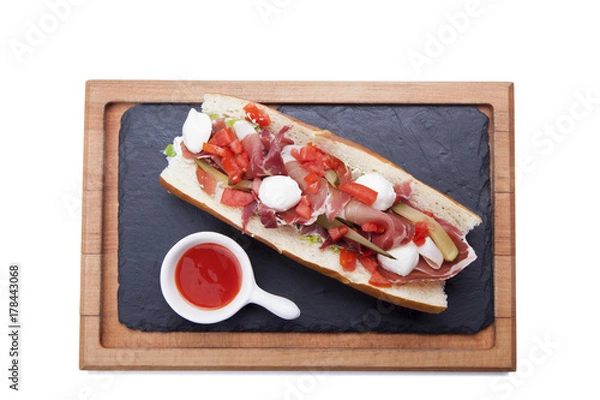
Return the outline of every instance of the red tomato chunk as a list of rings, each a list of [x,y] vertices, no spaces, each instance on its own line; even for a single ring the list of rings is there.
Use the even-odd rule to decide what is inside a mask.
[[[235,137],[233,131],[229,128],[224,128],[215,133],[209,141],[209,143],[220,147],[224,147],[230,145],[234,141]]]
[[[211,175],[206,172],[201,168],[197,166],[196,173],[197,179],[204,191],[205,191],[212,196],[214,196],[216,190],[217,182],[215,178]]]
[[[337,242],[339,240],[345,235],[348,233],[349,228],[345,225],[340,225],[342,226],[336,226],[329,229],[328,228],[328,233],[333,241],[333,242]]]
[[[254,197],[252,193],[234,189],[229,188],[225,188],[222,195],[221,199],[221,203],[225,205],[237,207],[241,207],[249,204],[254,201]]]
[[[427,237],[428,237],[429,233],[428,227],[426,222],[424,221],[420,221],[415,223],[415,232],[414,236],[413,241],[417,246],[420,246],[424,244]]]
[[[339,189],[349,194],[354,197],[358,200],[368,205],[372,205],[376,201],[378,193],[366,186],[355,182],[347,182],[339,185]]]
[[[251,102],[242,108],[245,112],[248,119],[262,127],[269,126],[271,122],[269,116],[264,111],[260,110],[256,104]]]
[[[309,198],[305,195],[304,194],[301,198],[300,202],[298,204],[295,208],[297,215],[306,220],[310,219],[312,215],[312,211],[310,206],[311,206]]]
[[[344,271],[354,271],[356,267],[356,263],[357,259],[356,253],[345,248],[340,249],[340,263]]]

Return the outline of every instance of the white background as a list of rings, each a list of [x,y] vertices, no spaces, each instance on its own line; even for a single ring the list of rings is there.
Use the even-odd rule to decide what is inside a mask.
[[[600,119],[600,63],[597,54],[600,29],[596,12],[583,1],[526,2],[493,0],[407,1],[238,0],[234,1],[29,1],[3,0],[0,6],[1,98],[0,110],[2,203],[0,223],[0,320],[8,321],[8,265],[17,261],[21,266],[21,380],[18,394],[8,389],[8,334],[0,342],[0,398],[121,399],[155,397],[279,399],[384,398],[459,399],[463,400],[530,399],[532,395],[582,397],[588,393],[598,395],[596,362],[600,354],[594,330],[599,276],[596,194]],[[515,82],[517,191],[517,261],[518,369],[517,373],[214,372],[88,372],[78,370],[80,251],[84,83],[87,79],[114,79],[488,81]],[[271,5],[262,14],[259,5]]]

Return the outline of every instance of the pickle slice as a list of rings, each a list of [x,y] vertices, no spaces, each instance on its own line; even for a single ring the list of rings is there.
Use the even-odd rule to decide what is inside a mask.
[[[426,222],[429,229],[429,234],[430,236],[441,252],[445,260],[451,262],[455,260],[459,253],[458,249],[448,234],[444,230],[440,224],[433,218],[415,209],[404,203],[398,203],[390,209],[399,215],[404,217],[414,223],[421,222]]]
[[[198,166],[214,178],[220,183],[234,189],[249,191],[252,187],[252,181],[248,180],[243,180],[235,184],[230,184],[229,178],[228,176],[212,166],[207,162],[203,160],[199,159],[194,159]]]
[[[334,187],[336,187],[339,183],[339,178],[336,172],[332,169],[326,169],[324,175],[325,179]]]
[[[343,236],[358,243],[376,252],[377,253],[390,258],[395,259],[392,255],[374,244],[352,229],[348,229],[348,232]],[[329,229],[336,226],[341,226],[346,224],[336,219],[329,221],[326,216],[322,214],[317,218],[316,223],[326,229]]]

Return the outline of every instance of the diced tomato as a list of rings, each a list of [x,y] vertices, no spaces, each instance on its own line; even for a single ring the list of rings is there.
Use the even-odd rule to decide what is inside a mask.
[[[305,192],[306,192],[310,194],[316,194],[320,191],[319,190],[321,183],[321,181],[315,181],[317,182],[312,183],[305,188]]]
[[[356,267],[356,263],[357,259],[356,253],[352,251],[345,248],[340,249],[340,263],[342,267],[343,270],[348,271],[354,271]]]
[[[231,144],[235,138],[233,131],[229,128],[224,128],[215,133],[208,143],[221,147],[225,147]]]
[[[347,182],[339,185],[339,189],[349,194],[357,199],[362,202],[368,205],[372,205],[376,201],[378,193],[366,186],[355,182]]]
[[[244,152],[241,153],[234,156],[234,158],[238,166],[245,172],[248,168],[250,163],[250,159],[248,153],[244,151]]]
[[[303,169],[320,177],[324,176],[326,169],[337,169],[340,162],[315,146],[311,143],[309,143],[299,150],[295,149],[291,150],[291,155],[299,161]]]
[[[231,157],[233,154],[229,149],[209,143],[204,142],[203,147],[203,151],[210,154],[219,156],[224,158]]]
[[[333,241],[333,242],[337,242],[339,240],[345,235],[348,233],[348,227],[345,225],[341,225],[339,226],[335,226],[329,229],[328,230],[329,235]]]
[[[306,220],[310,219],[312,215],[312,213],[310,201],[307,196],[302,196],[300,201],[296,207],[295,208],[296,213],[302,218]]]
[[[320,178],[316,173],[312,172],[308,173],[303,179],[308,185],[309,186],[305,187],[305,192],[312,194],[317,194],[319,191],[321,183],[321,179]]]
[[[382,233],[385,231],[385,227],[381,226],[374,222],[367,222],[362,225],[361,228],[364,232],[377,233]]]
[[[385,278],[377,269],[372,272],[369,282],[371,285],[379,287],[391,287],[392,285],[390,281],[386,278]]]
[[[233,156],[229,156],[231,157],[226,157],[222,158],[221,163],[225,172],[229,177],[230,181],[234,184],[239,183],[242,179],[243,172],[237,163]]]
[[[418,246],[420,246],[424,244],[427,237],[428,237],[429,233],[427,222],[423,221],[420,221],[415,223],[415,231],[413,239],[413,242]]]
[[[235,155],[240,154],[244,151],[244,148],[241,141],[240,140],[236,138],[229,143],[229,147]]]
[[[307,174],[303,179],[307,184],[311,184],[315,182],[319,181],[319,177],[317,174],[310,172],[312,173]]]
[[[308,185],[305,189],[306,192],[312,194],[317,194],[319,190],[321,184],[321,180],[319,176],[315,173],[313,172],[308,173],[303,179]]]
[[[262,127],[269,126],[271,122],[270,118],[266,112],[258,108],[257,104],[250,102],[243,107],[243,111],[244,110],[248,119]]]
[[[307,145],[299,149],[299,161],[302,162],[316,161],[320,151],[320,149],[319,149],[311,143],[308,143]]]
[[[358,259],[365,269],[366,269],[370,272],[373,273],[378,267],[379,266],[377,262],[372,256],[368,255],[363,255],[358,258]]]
[[[205,192],[206,192],[211,196],[215,194],[217,183],[216,179],[211,175],[199,167],[197,167],[196,174],[198,181]]]
[[[241,207],[249,204],[254,201],[254,197],[252,193],[234,189],[229,188],[225,188],[222,195],[220,202],[225,205],[237,207]]]
[[[326,167],[325,169],[321,164],[316,161],[309,161],[311,162],[302,163],[302,168],[309,172],[317,174],[319,176],[324,176],[325,171]]]

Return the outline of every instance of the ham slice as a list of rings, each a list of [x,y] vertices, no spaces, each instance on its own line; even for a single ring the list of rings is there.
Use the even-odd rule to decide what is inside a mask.
[[[260,137],[258,134],[251,134],[242,139],[242,144],[250,159],[249,165],[244,175],[244,179],[252,179],[258,176],[266,175],[264,168],[264,153],[265,149]]]
[[[326,204],[325,210],[325,214],[328,220],[332,221],[340,214],[342,210],[351,199],[350,195],[342,191],[332,187],[330,185],[326,185],[329,189],[329,200]]]
[[[285,145],[289,144],[289,140],[284,137],[285,133],[292,127],[286,125],[275,135],[269,134],[267,130],[260,133],[251,134],[243,138],[242,143],[244,150],[248,153],[250,161],[247,171],[244,175],[244,179],[252,179],[258,176],[277,175],[282,175],[286,174],[286,169],[281,154],[282,149]]]
[[[246,228],[249,221],[252,216],[257,209],[258,207],[258,201],[255,201],[243,207],[241,219],[242,219],[242,229],[243,233],[246,233]]]
[[[412,223],[400,216],[375,209],[353,198],[343,209],[343,218],[362,226],[366,223],[374,223],[385,228],[383,233],[379,234],[372,234],[371,241],[376,245],[386,251],[398,246],[406,241],[411,240],[414,235],[414,227]]]
[[[411,181],[407,180],[401,183],[394,186],[394,191],[395,191],[398,198],[405,200],[409,200],[411,195],[413,191],[413,184]]]
[[[276,228],[279,226],[277,220],[276,211],[269,207],[259,202],[257,208],[261,223],[267,228]]]
[[[285,175],[287,171],[281,155],[283,147],[289,143],[284,136],[287,131],[292,127],[290,126],[284,126],[276,135],[272,136],[271,140],[268,146],[268,151],[264,159],[263,168],[271,175]]]

